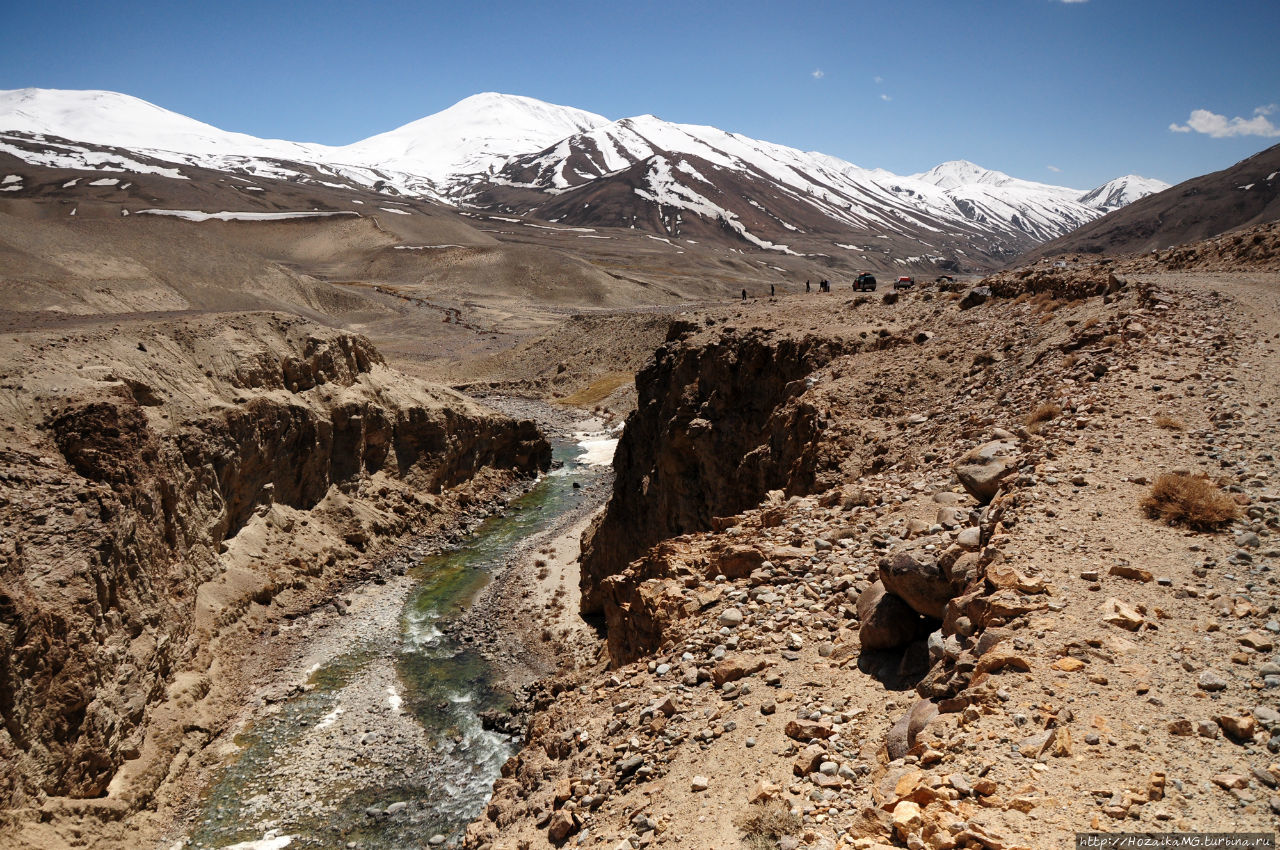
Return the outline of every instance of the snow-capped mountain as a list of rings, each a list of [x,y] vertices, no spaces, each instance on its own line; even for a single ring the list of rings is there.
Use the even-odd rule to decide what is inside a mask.
[[[1081,203],[1108,212],[1121,208],[1139,199],[1168,189],[1171,185],[1160,180],[1132,175],[1128,175],[1115,179],[1084,194],[1080,199]]]
[[[134,97],[116,92],[39,89],[0,91],[0,129],[47,135],[102,145],[143,150],[159,150],[188,155],[231,155],[301,161],[314,161],[324,157],[326,146],[257,138],[244,134],[225,131]]]
[[[705,126],[670,123],[649,114],[615,121],[596,114],[523,97],[490,93],[472,96],[443,111],[345,147],[271,140],[228,132],[126,95],[109,92],[26,89],[0,93],[0,153],[52,168],[130,171],[124,160],[168,178],[182,178],[183,164],[233,174],[438,199],[485,211],[520,214],[573,224],[635,228],[668,238],[693,236],[730,246],[819,255],[834,251],[844,259],[863,264],[998,261],[1065,233],[1162,184],[1129,176],[1090,192],[1025,181],[963,161],[948,162],[921,174],[903,176]],[[173,163],[172,174],[156,163]]]
[[[421,175],[442,185],[459,175],[485,173],[514,156],[541,149],[566,137],[610,122],[605,117],[581,110],[549,104],[532,98],[494,93],[482,93],[467,98],[449,108],[398,128],[334,150],[330,156],[331,161],[355,163]]]
[[[619,120],[566,138],[541,151],[509,159],[491,178],[472,180],[462,202],[581,225],[644,226],[675,236],[728,232],[757,247],[788,251],[806,235],[846,236],[846,241],[888,236],[918,241],[924,254],[950,253],[966,244],[985,257],[1000,258],[1069,231],[1101,215],[1099,210],[1080,202],[1081,190],[1024,181],[965,162],[948,162],[924,174],[900,177],[883,170],[869,170],[830,156],[763,142],[712,127],[670,123],[649,115]]]

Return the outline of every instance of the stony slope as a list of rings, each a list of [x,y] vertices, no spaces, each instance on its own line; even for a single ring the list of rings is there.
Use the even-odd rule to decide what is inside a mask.
[[[471,847],[537,847],[584,841],[606,846],[732,847],[748,817],[774,799],[792,814],[762,847],[1061,847],[1077,831],[1229,829],[1271,831],[1280,815],[1280,716],[1270,704],[1280,682],[1274,533],[1280,526],[1276,488],[1277,290],[1267,275],[1171,276],[1114,282],[1102,264],[1092,271],[1099,294],[1080,298],[1079,282],[975,302],[943,293],[910,293],[892,306],[824,298],[809,306],[771,302],[708,313],[712,326],[668,345],[660,359],[670,361],[759,346],[764,330],[776,351],[815,332],[850,352],[812,363],[776,410],[811,406],[821,427],[808,438],[821,471],[811,485],[749,498],[719,518],[687,510],[723,487],[725,477],[690,468],[669,479],[646,474],[688,442],[688,417],[653,416],[653,433],[618,459],[619,491],[612,508],[695,520],[629,564],[607,561],[614,574],[584,573],[584,600],[594,592],[609,628],[604,667],[567,673],[537,699],[528,746],[506,769],[485,819],[470,828]],[[1161,472],[1205,472],[1228,491],[1240,517],[1217,533],[1168,526],[1145,515],[1138,504]],[[763,402],[750,382],[649,367],[635,421],[651,406],[675,411],[709,397],[728,410]],[[952,463],[993,438],[1004,442],[1000,482],[990,506],[963,488]],[[866,338],[903,339],[886,352],[859,349]],[[943,622],[915,613],[932,599],[943,600]],[[869,593],[877,579],[897,582],[891,597]],[[733,463],[751,451],[734,443],[731,455],[703,463]],[[760,452],[771,454],[770,438],[757,432]]]

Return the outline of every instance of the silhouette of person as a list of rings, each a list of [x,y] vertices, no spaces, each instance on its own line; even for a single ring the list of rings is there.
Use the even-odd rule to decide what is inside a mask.
[[[745,302],[747,299],[747,290],[743,288],[741,295],[743,301]]]

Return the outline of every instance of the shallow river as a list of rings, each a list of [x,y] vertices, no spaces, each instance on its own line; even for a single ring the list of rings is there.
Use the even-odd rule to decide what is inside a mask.
[[[613,447],[597,438],[555,446],[555,459],[563,463],[501,514],[488,519],[456,549],[427,558],[408,573],[413,582],[400,610],[377,611],[353,618],[349,631],[312,669],[307,690],[264,710],[236,740],[238,750],[210,789],[184,846],[262,850],[282,848],[400,848],[458,844],[467,823],[482,811],[503,763],[516,751],[517,739],[481,728],[480,711],[506,708],[509,697],[494,686],[494,675],[481,655],[453,641],[445,632],[448,621],[460,613],[521,542],[545,533],[582,499],[575,482],[585,487],[600,475]]]

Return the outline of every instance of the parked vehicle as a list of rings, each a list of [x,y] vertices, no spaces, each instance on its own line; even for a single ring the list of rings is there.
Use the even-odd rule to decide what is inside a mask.
[[[861,273],[855,280],[853,287],[855,291],[875,291],[877,287],[877,282],[875,277],[869,273]]]
[[[915,283],[914,278],[910,276],[900,276],[896,281],[894,285],[895,289],[911,288]]]

